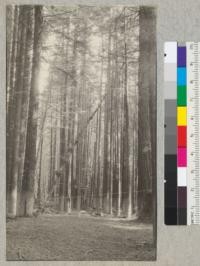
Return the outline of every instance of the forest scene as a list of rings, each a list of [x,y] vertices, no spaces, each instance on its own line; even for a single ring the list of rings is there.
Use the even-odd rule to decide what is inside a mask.
[[[99,6],[62,6],[15,5],[7,6],[6,19],[7,34],[6,53],[7,62],[6,69],[7,76],[6,117],[6,174],[7,260],[100,260],[104,261],[131,260],[155,260],[156,256],[156,20],[155,9],[151,7]]]

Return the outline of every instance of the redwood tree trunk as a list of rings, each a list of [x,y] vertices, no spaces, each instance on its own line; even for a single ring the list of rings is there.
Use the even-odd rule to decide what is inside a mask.
[[[22,191],[21,210],[23,211],[23,215],[27,216],[31,216],[33,214],[34,200],[34,188],[36,161],[36,152],[37,130],[37,123],[38,101],[37,81],[38,77],[39,70],[40,40],[40,36],[42,24],[42,6],[34,6],[35,16],[35,25],[34,36],[33,55],[32,78],[31,82],[30,97],[30,101],[28,117],[27,131],[26,146],[25,159],[24,172],[22,184]]]
[[[155,209],[155,201],[153,205],[152,199],[155,197],[152,194],[152,180],[155,185],[156,172],[155,174],[155,147],[152,148],[152,145],[155,145],[155,129],[151,125],[155,125],[155,108],[151,109],[155,104],[155,99],[153,95],[155,95],[155,86],[156,72],[154,67],[155,63],[155,48],[156,50],[155,41],[155,17],[154,10],[150,8],[141,7],[139,13],[140,34],[139,39],[140,50],[139,63],[139,91],[138,130],[138,192],[138,214],[140,218],[152,218],[152,210]],[[153,97],[153,101],[150,101],[150,97]],[[155,195],[155,189],[154,192]]]
[[[18,42],[20,42],[17,49],[16,60],[15,81],[13,85],[14,87],[15,94],[14,96],[12,110],[10,110],[11,114],[13,117],[13,121],[9,125],[9,130],[10,134],[7,140],[7,147],[12,146],[12,149],[9,150],[10,155],[8,159],[7,163],[10,168],[10,172],[8,173],[8,177],[10,188],[9,194],[10,194],[9,202],[8,207],[8,211],[9,215],[14,216],[18,215],[17,214],[18,178],[18,170],[20,162],[19,158],[20,138],[21,113],[22,107],[21,109],[23,95],[21,91],[23,87],[24,77],[24,66],[26,55],[26,44],[31,42],[32,28],[27,28],[27,24],[31,23],[31,15],[30,8],[22,6],[19,12],[19,19]],[[12,160],[12,166],[9,160]],[[26,24],[23,23],[26,22]]]

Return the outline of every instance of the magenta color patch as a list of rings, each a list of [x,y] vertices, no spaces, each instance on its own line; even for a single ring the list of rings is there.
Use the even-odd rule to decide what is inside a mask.
[[[178,160],[178,166],[181,167],[187,166],[187,149],[185,148],[178,148],[178,157],[177,162]]]

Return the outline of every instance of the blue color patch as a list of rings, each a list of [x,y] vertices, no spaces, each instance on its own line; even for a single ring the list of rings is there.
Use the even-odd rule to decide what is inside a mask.
[[[186,47],[180,47],[179,45],[177,52],[177,63],[178,67],[186,67]]]
[[[186,85],[186,78],[187,80],[186,75],[186,68],[184,67],[178,67],[177,70],[177,85],[180,86]]]

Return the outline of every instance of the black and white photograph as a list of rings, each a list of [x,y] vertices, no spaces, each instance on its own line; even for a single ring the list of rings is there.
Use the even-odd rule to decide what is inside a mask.
[[[156,261],[157,227],[156,162],[156,8],[150,6],[88,6],[84,5],[60,6],[56,5],[7,5],[6,10],[6,232],[6,257],[8,261]]]

